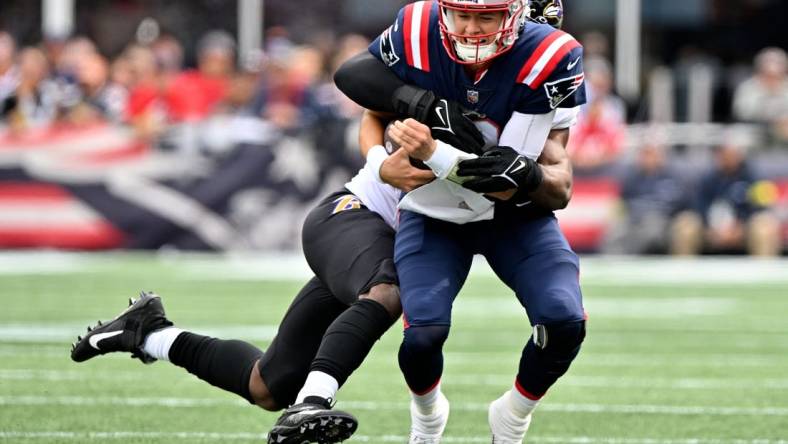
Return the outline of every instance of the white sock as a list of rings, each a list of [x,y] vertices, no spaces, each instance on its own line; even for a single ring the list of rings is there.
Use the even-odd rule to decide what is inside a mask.
[[[534,410],[538,404],[540,400],[533,400],[523,395],[515,385],[509,392],[508,401],[507,403],[512,413],[519,418],[524,418]]]
[[[420,395],[411,392],[412,399],[417,408],[418,412],[423,415],[429,415],[433,413],[437,404],[441,390],[440,382],[430,391],[424,394]]]
[[[178,335],[184,331],[176,327],[167,327],[150,333],[145,339],[143,346],[144,351],[151,356],[159,360],[169,361],[169,351]]]
[[[304,385],[298,394],[295,403],[298,404],[303,402],[306,397],[311,396],[317,396],[326,399],[334,399],[338,390],[338,381],[333,377],[324,372],[316,371],[311,371],[308,375]]]

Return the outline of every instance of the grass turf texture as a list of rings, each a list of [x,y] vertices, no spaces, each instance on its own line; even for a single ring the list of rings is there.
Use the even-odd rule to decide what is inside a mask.
[[[50,256],[0,256],[0,351],[0,442],[68,443],[105,441],[126,443],[189,442],[260,442],[279,414],[261,411],[233,395],[215,389],[167,362],[146,366],[123,355],[107,355],[79,365],[69,360],[69,345],[88,323],[113,317],[139,289],[153,290],[161,294],[169,316],[178,326],[195,332],[249,340],[264,349],[276,330],[276,325],[305,278],[266,272],[266,266],[246,263],[248,273],[241,276],[227,273],[239,263],[210,257],[162,259],[147,255]],[[728,270],[740,269],[736,263],[698,262],[692,279],[633,278],[633,273],[651,276],[675,266],[670,262],[627,263],[618,280],[614,264],[595,258],[596,271],[583,277],[584,301],[590,316],[586,344],[570,371],[547,396],[535,417],[527,442],[652,444],[663,443],[787,443],[788,431],[788,275],[771,275],[775,278],[732,279]],[[525,316],[509,290],[484,271],[471,277],[455,304],[453,329],[447,345],[444,390],[453,405],[444,443],[488,443],[486,406],[512,384],[522,346],[530,332]],[[409,424],[408,396],[395,359],[402,331],[399,323],[380,341],[367,361],[340,392],[338,407],[356,413],[361,427],[351,442],[405,442]],[[783,261],[776,269],[788,269]]]

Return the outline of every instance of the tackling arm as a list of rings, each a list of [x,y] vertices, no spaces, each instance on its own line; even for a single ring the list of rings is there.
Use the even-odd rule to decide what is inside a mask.
[[[344,62],[334,75],[335,84],[347,97],[363,107],[377,112],[402,117],[411,117],[431,128],[433,136],[463,151],[480,154],[485,143],[482,136],[472,119],[479,117],[477,113],[467,110],[457,103],[436,97],[433,92],[407,84],[401,79],[384,63],[369,52],[365,51]]]
[[[384,129],[386,124],[392,117],[388,114],[365,110],[362,116],[359,133],[359,143],[361,152],[367,159],[366,167],[380,181],[406,192],[410,191],[434,180],[435,176],[431,171],[418,169],[412,166],[407,152],[403,149],[399,149],[388,155],[382,146]]]
[[[368,109],[363,112],[361,117],[359,133],[359,145],[362,155],[366,158],[370,149],[374,146],[383,144],[383,136],[386,123],[391,120],[391,116],[384,113],[376,112]]]
[[[553,122],[553,113],[545,115],[516,115],[505,128],[500,141],[505,145],[492,148],[479,158],[460,162],[458,173],[461,176],[474,176],[462,185],[477,192],[484,193],[501,200],[511,200],[519,206],[534,202],[545,208],[553,210],[565,208],[571,195],[572,179],[572,170],[565,148],[569,133],[568,129],[550,129]]]
[[[363,51],[342,64],[334,75],[334,81],[337,87],[348,97],[362,107],[378,112],[413,117],[420,121],[424,122],[426,113],[430,111],[430,106],[435,100],[434,94],[427,90],[408,85],[402,80],[382,62],[367,51]]]
[[[572,192],[572,166],[565,148],[569,137],[569,129],[551,131],[541,155],[537,158],[537,163],[542,172],[543,179],[541,185],[529,195],[533,202],[547,209],[556,210],[565,208],[569,203]]]

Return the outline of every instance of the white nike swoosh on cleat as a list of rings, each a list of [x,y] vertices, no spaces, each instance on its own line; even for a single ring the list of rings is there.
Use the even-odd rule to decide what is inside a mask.
[[[98,343],[99,341],[119,335],[123,333],[123,330],[118,330],[120,331],[107,332],[96,334],[89,338],[89,344],[97,350],[100,350]]]

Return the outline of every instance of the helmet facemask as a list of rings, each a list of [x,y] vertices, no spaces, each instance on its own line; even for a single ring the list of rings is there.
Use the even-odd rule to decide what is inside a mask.
[[[479,64],[492,59],[511,49],[517,40],[525,19],[528,15],[528,8],[524,0],[438,0],[440,11],[440,27],[443,44],[449,55],[455,62],[463,64]],[[494,32],[473,35],[463,34],[456,29],[455,15],[463,13],[504,13],[497,28]]]

